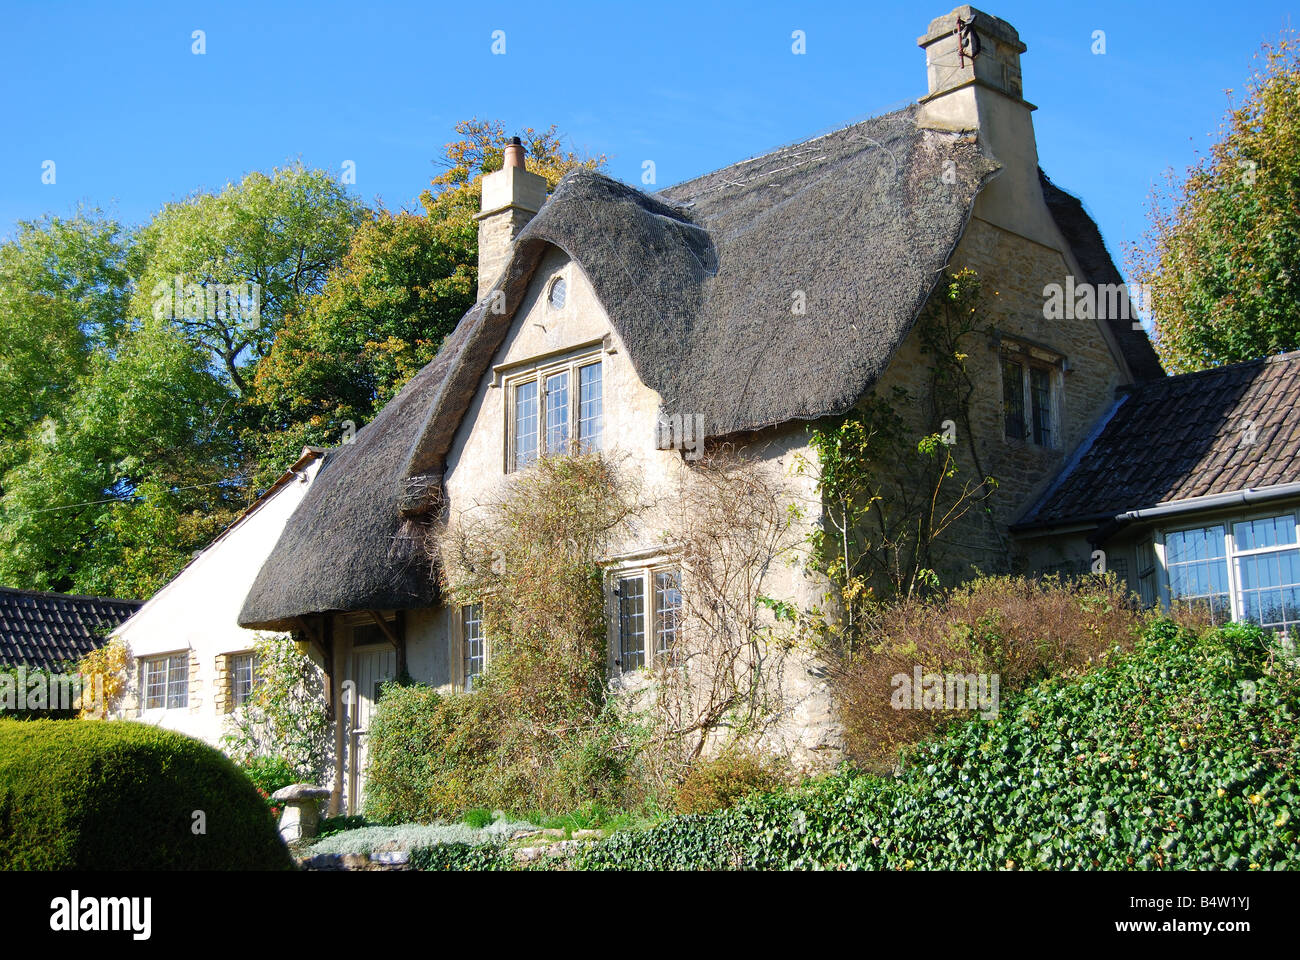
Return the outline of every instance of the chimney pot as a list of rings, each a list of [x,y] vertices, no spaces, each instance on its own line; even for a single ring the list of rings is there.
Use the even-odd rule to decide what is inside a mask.
[[[504,149],[504,167],[511,167],[526,168],[525,158],[525,152],[521,140],[518,136],[511,137]]]

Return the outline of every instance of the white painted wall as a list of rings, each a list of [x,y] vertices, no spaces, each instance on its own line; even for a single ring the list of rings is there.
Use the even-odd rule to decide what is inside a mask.
[[[260,633],[239,627],[237,617],[256,575],[271,552],[289,518],[305,494],[320,465],[319,455],[297,465],[297,475],[251,508],[113,634],[128,643],[131,663],[127,692],[117,716],[166,727],[217,745],[224,731],[226,717],[218,715],[216,705],[216,656],[249,650]],[[141,701],[139,658],[191,650],[197,655],[198,678],[191,674],[190,707],[181,709],[141,711],[137,706]]]

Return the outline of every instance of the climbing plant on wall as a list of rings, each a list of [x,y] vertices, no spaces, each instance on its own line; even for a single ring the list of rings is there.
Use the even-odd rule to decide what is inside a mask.
[[[850,650],[860,631],[865,610],[888,596],[908,596],[939,586],[938,562],[944,534],[972,511],[985,508],[998,484],[983,472],[970,425],[970,401],[976,387],[967,366],[966,340],[973,334],[986,331],[978,274],[966,268],[946,277],[923,312],[917,328],[922,353],[931,359],[931,371],[919,392],[901,387],[871,394],[841,419],[809,429],[809,444],[816,458],[801,458],[796,469],[814,473],[822,499],[824,523],[811,535],[812,568],[827,578],[840,608],[838,617],[819,610],[811,616],[812,628],[824,638],[834,637]],[[957,455],[959,445],[966,446],[975,473],[962,478]],[[905,413],[920,410],[923,424],[920,434]]]

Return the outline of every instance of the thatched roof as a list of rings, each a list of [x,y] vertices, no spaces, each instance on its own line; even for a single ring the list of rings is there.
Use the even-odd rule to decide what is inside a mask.
[[[449,361],[468,327],[463,320],[437,357],[421,371],[347,444],[327,451],[316,476],[253,583],[239,616],[241,626],[275,629],[293,629],[292,618],[301,614],[353,609],[408,608],[432,603],[437,594],[415,525],[401,516],[397,506],[406,481],[405,464],[434,397],[445,380]]]
[[[1084,275],[1077,280],[1081,283],[1086,282],[1098,287],[1121,284],[1122,278],[1105,245],[1099,229],[1085,210],[1081,201],[1058,187],[1040,169],[1039,174],[1046,203],[1055,223],[1069,244]],[[1165,374],[1152,345],[1144,331],[1135,329],[1131,318],[1108,318],[1108,326],[1135,380],[1139,382],[1152,379],[1162,378]]]
[[[505,293],[505,313],[488,311],[493,293],[466,314],[435,360],[347,446],[331,453],[250,591],[239,621],[246,626],[285,626],[291,616],[336,610],[414,607],[432,603],[436,591],[411,539],[419,528],[409,508],[408,478],[422,477],[435,489],[453,438],[547,248],[557,247],[582,266],[642,381],[663,397],[663,414],[702,415],[709,436],[718,436],[847,411],[872,386],[910,330],[966,227],[977,192],[999,167],[968,135],[921,129],[914,106],[737,164],[651,196],[589,169],[571,171],[520,235],[496,291]],[[436,502],[436,489],[421,491],[425,503]]]

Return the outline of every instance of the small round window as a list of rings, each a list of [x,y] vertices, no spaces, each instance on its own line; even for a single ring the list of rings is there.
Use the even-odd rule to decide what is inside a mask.
[[[548,301],[551,308],[558,310],[564,307],[566,299],[566,282],[563,276],[554,278],[549,288]]]

